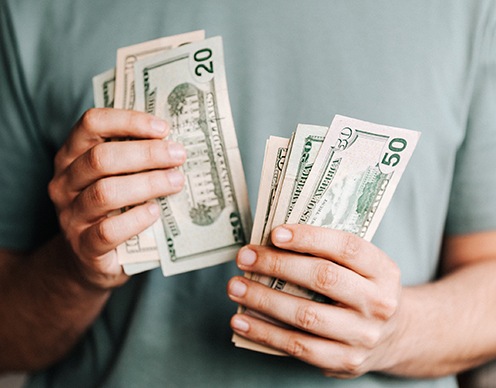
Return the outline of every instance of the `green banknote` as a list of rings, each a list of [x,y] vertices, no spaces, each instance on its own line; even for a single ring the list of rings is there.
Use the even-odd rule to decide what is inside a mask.
[[[135,103],[136,102],[135,91],[134,68],[135,64],[141,60],[152,57],[162,52],[173,49],[182,45],[202,40],[206,37],[204,31],[194,31],[187,33],[164,37],[121,48],[117,50],[117,54],[115,76],[115,99],[114,108],[136,110]],[[153,227],[150,227],[127,241],[118,247],[117,251],[120,264],[122,264],[125,272],[130,275],[149,270],[160,266],[160,261],[155,238],[153,231]]]
[[[278,188],[280,187],[288,149],[289,139],[274,136],[270,136],[267,141],[258,195],[256,211],[250,242],[253,244],[261,244],[266,227],[270,227],[269,220],[271,209],[274,209],[274,204],[277,200]]]
[[[346,231],[357,235],[368,241],[371,240],[390,202],[402,175],[416,146],[420,133],[415,131],[375,124],[347,117],[337,115],[333,121],[305,185],[286,223],[307,224]],[[321,301],[326,301],[322,296],[281,280],[272,280],[271,287],[296,295],[310,298]]]
[[[303,190],[288,219],[287,223],[303,223],[348,231],[370,241],[378,226],[386,210],[420,136],[419,132],[376,124],[337,115],[334,119]]]
[[[172,49],[188,43],[199,41],[205,39],[205,32],[201,30],[172,36],[165,37],[117,49],[115,81],[115,108],[124,109],[135,109],[134,67],[135,63],[141,60],[152,57],[158,53]]]
[[[250,243],[260,245],[263,237],[265,228],[270,227],[269,217],[275,206],[284,175],[285,163],[290,142],[290,139],[273,136],[270,136],[266,143],[265,152],[261,176],[255,215]],[[234,333],[232,340],[237,347],[241,347],[262,352],[278,354],[271,349],[248,340]],[[253,273],[246,273],[245,276],[253,279],[259,281],[260,275]],[[238,312],[244,312],[247,310],[242,306],[238,306]],[[271,278],[267,278],[267,285]]]
[[[274,203],[276,207],[271,226],[264,229],[269,230],[284,222],[289,224],[300,223],[347,231],[370,241],[376,230],[384,214],[419,139],[419,132],[376,124],[337,115],[333,120],[328,132],[318,126],[312,130],[310,126],[306,126],[308,132],[301,131],[299,137],[297,132],[305,126],[299,126],[286,161],[285,176],[281,178],[283,183],[277,199]],[[278,290],[297,296],[321,302],[328,302],[327,298],[301,287],[279,279],[251,274],[250,278]],[[233,337],[236,346],[273,354],[283,354],[274,350],[238,337]],[[264,244],[270,243],[266,237]],[[254,229],[261,227],[255,225]]]
[[[224,65],[222,39],[218,37],[195,42],[135,63],[135,82],[136,102],[135,109],[144,111],[166,119],[172,126],[170,139],[184,145],[189,156],[181,169],[186,178],[185,188],[178,194],[157,199],[161,209],[161,222],[153,225],[162,268],[166,276],[222,263],[233,259],[238,249],[248,241],[251,228],[251,218],[245,180],[229,103]]]
[[[115,77],[115,69],[113,68],[93,77],[93,87],[94,99],[95,107],[100,108],[110,108],[114,107]]]

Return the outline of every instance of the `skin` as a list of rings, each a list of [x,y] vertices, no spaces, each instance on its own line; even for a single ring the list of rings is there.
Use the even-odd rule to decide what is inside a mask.
[[[159,208],[148,200],[180,191],[185,178],[174,168],[184,163],[186,157],[184,147],[161,139],[167,136],[169,129],[167,123],[144,113],[106,109],[93,109],[86,112],[76,124],[55,159],[55,174],[49,185],[49,193],[57,211],[62,233],[42,247],[32,252],[0,251],[0,285],[3,297],[0,307],[0,371],[26,370],[31,371],[49,366],[65,355],[99,314],[113,289],[128,280],[117,261],[115,247],[149,226],[159,217]],[[109,213],[131,205],[136,205],[130,211],[108,217]],[[107,140],[130,137],[137,140],[122,142],[111,142]]]
[[[234,301],[286,324],[284,327],[244,314],[236,314],[231,321],[231,327],[238,334],[258,343],[277,349],[321,369],[325,375],[341,378],[354,378],[371,370],[409,377],[436,377],[457,373],[496,357],[496,334],[493,329],[496,318],[496,306],[488,301],[488,296],[496,293],[496,282],[493,275],[496,270],[496,231],[446,237],[442,257],[443,275],[438,281],[414,287],[401,287],[399,269],[386,254],[372,244],[348,233],[305,225],[285,225],[274,229],[271,237],[275,248],[249,245],[238,252],[237,263],[241,270],[280,278],[327,296],[338,303],[333,305],[314,302],[276,291],[243,277],[232,278],[227,287],[229,297]]]
[[[272,234],[273,247],[248,246],[239,251],[237,261],[240,269],[280,278],[316,291],[335,300],[335,305],[315,303],[275,291],[242,277],[235,277],[228,283],[228,295],[236,302],[286,323],[285,328],[242,314],[235,315],[231,321],[233,330],[244,337],[280,350],[319,368],[328,376],[352,378],[372,370],[406,376],[431,377],[454,373],[479,364],[496,355],[496,335],[492,324],[496,319],[496,308],[487,302],[487,296],[496,294],[495,270],[496,232],[446,237],[442,258],[443,277],[436,282],[415,287],[401,287],[399,269],[387,255],[372,244],[342,232],[302,225],[287,225],[275,229]],[[182,187],[184,178],[174,170],[186,160],[183,147],[161,140],[168,135],[168,124],[144,113],[94,108],[85,113],[75,126],[55,159],[55,174],[49,186],[49,192],[58,214],[61,227],[61,234],[33,252],[0,251],[0,287],[4,297],[0,307],[0,371],[35,370],[49,366],[65,355],[99,314],[113,289],[128,281],[117,262],[115,247],[149,226],[158,218],[158,209],[149,199],[178,192]],[[106,140],[130,137],[137,140],[110,143]],[[115,212],[123,206],[134,206],[131,210],[122,214]]]

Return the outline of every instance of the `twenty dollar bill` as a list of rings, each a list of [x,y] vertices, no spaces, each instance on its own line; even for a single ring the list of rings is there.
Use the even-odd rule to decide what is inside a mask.
[[[221,38],[217,37],[189,44],[135,63],[136,109],[161,117],[171,123],[171,134],[169,138],[184,145],[188,155],[187,160],[181,169],[186,178],[185,186],[181,193],[157,199],[161,209],[161,222],[153,225],[163,271],[166,276],[222,263],[233,259],[238,249],[248,241],[251,225],[251,218],[245,179],[235,133],[228,97]]]

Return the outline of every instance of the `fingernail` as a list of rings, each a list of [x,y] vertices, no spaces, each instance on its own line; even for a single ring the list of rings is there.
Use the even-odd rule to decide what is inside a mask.
[[[231,322],[232,328],[239,331],[246,332],[249,330],[249,323],[239,317],[234,317]]]
[[[242,297],[246,294],[247,288],[246,284],[240,281],[235,280],[230,284],[229,289],[229,293],[234,296],[237,297]]]
[[[169,170],[167,174],[168,179],[170,183],[173,187],[181,187],[184,181],[184,177],[182,173],[180,171],[173,169],[175,170]]]
[[[186,152],[184,147],[180,144],[179,143],[169,142],[168,145],[168,151],[171,157],[175,160],[180,161],[184,160],[186,156]]]
[[[282,243],[289,242],[293,237],[293,233],[288,229],[283,227],[279,227],[274,230],[273,234],[273,238],[274,242],[277,242]]]
[[[256,252],[246,247],[244,247],[239,251],[238,258],[238,263],[241,265],[246,266],[250,266],[254,264],[257,258]]]
[[[160,213],[160,207],[155,203],[149,203],[148,206],[148,210],[150,214],[154,216],[158,216]]]
[[[168,128],[168,126],[166,122],[160,119],[156,118],[155,118],[151,120],[150,125],[152,129],[156,132],[161,134],[166,132]]]

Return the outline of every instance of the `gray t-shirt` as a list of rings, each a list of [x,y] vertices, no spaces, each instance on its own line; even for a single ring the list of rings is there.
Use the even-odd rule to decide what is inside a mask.
[[[0,247],[31,250],[57,231],[53,208],[46,194],[46,185],[51,177],[53,157],[81,113],[93,105],[91,77],[115,65],[115,49],[150,39],[205,28],[208,36],[223,35],[231,105],[249,188],[251,203],[255,205],[265,141],[269,134],[287,137],[299,123],[327,125],[336,113],[374,122],[422,131],[422,137],[373,241],[400,265],[404,285],[420,284],[435,279],[442,236],[496,228],[496,175],[493,170],[496,160],[496,3],[492,1],[447,0],[443,1],[345,1],[313,0],[304,2],[283,0],[237,1],[144,0],[134,1],[100,0],[0,0]],[[348,382],[326,378],[315,368],[292,359],[270,356],[235,348],[230,341],[229,317],[237,310],[224,293],[228,278],[240,272],[233,263],[163,279],[160,270],[137,276],[113,294],[105,310],[69,356],[53,368],[33,376],[28,386],[184,387],[317,386],[348,387],[455,387],[454,378],[419,381],[372,374]]]

